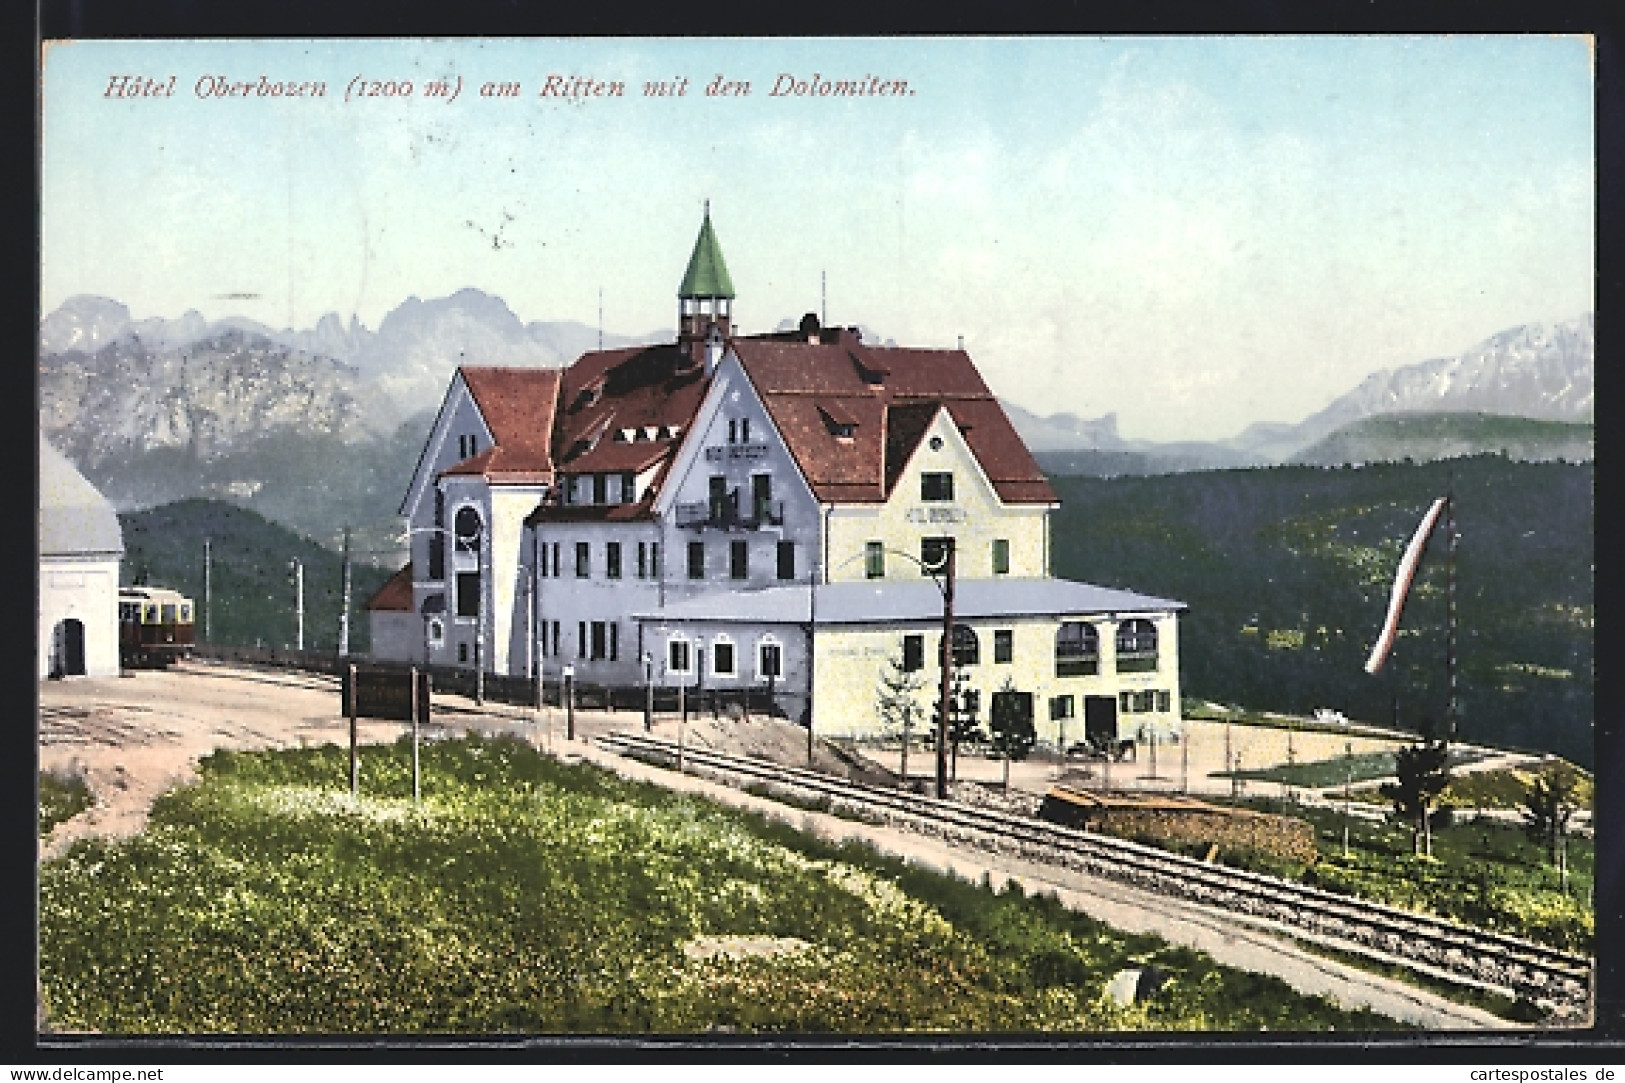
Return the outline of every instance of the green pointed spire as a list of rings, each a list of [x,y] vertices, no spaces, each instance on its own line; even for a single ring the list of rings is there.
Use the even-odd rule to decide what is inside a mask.
[[[678,298],[719,298],[734,299],[735,295],[722,253],[711,223],[708,201],[705,216],[679,290]]]

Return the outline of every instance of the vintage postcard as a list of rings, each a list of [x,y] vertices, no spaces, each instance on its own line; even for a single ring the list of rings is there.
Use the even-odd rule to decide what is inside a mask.
[[[659,1036],[766,1043],[1044,1039],[1083,1046],[1146,1035],[1310,1035],[1327,1044],[1580,1034],[1594,1022],[1593,484],[1594,64],[1588,37],[1038,37],[64,40],[42,46],[39,353],[39,1034],[48,1046],[132,1036],[541,1041]]]

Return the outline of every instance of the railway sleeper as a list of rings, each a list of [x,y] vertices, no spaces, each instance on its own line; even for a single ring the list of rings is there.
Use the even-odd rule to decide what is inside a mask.
[[[1092,841],[1066,837],[1046,828],[1038,840],[1014,836],[1017,826],[941,821],[942,810],[923,803],[853,798],[833,793],[834,786],[812,785],[773,770],[739,771],[713,755],[690,752],[686,769],[735,788],[760,787],[796,802],[810,794],[831,812],[998,854],[1011,855],[1061,867],[1313,933],[1357,948],[1363,946],[1392,959],[1410,959],[1437,973],[1454,973],[1471,983],[1503,989],[1546,1006],[1549,1013],[1561,1016],[1583,1015],[1590,994],[1589,981],[1553,972],[1545,967],[1438,941],[1454,930],[1416,925],[1396,931],[1391,917],[1374,927],[1358,923],[1358,901],[1349,900],[1346,914],[1318,914],[1312,906],[1328,904],[1307,893],[1298,904],[1262,897],[1236,886],[1194,879],[1188,863],[1170,859],[1163,868],[1146,867],[1157,859],[1115,848],[1081,849]],[[673,767],[677,759],[670,751],[644,743],[615,742],[617,752]],[[1505,938],[1484,937],[1491,944]]]

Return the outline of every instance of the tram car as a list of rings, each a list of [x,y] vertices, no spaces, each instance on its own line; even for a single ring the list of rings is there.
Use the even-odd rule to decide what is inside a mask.
[[[192,654],[195,641],[194,608],[192,600],[176,591],[158,587],[137,586],[119,588],[120,664],[126,668],[165,667]]]

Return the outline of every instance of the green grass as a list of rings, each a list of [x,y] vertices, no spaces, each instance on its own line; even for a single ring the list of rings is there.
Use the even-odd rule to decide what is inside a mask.
[[[1349,1012],[1155,938],[1122,934],[1055,901],[957,880],[884,858],[868,848],[815,841],[782,824],[542,756],[516,741],[467,739],[424,748],[424,805],[411,805],[405,745],[365,753],[362,801],[348,796],[345,749],[213,754],[200,764],[200,780],[159,800],[146,833],[118,843],[88,839],[41,869],[40,968],[55,1027],[115,1033],[618,1032],[1082,1032],[1128,1030],[1364,1031],[1398,1026],[1367,1011]],[[797,937],[806,949],[777,957],[692,960],[682,948],[700,936]],[[1172,979],[1155,1001],[1120,1010],[1103,997],[1104,984],[1121,968],[1155,964]]]
[[[57,824],[68,820],[91,806],[93,799],[84,780],[77,776],[67,776],[48,771],[39,773],[38,791],[39,803],[39,838],[46,838]]]
[[[1354,783],[1393,775],[1395,759],[1391,752],[1372,752],[1359,755],[1293,764],[1278,764],[1267,768],[1247,769],[1237,772],[1213,772],[1216,777],[1229,777],[1233,774],[1241,779],[1280,783],[1297,788],[1318,789],[1340,785],[1351,778]],[[1450,762],[1452,766],[1474,762],[1484,757],[1477,753],[1451,751]]]
[[[1409,829],[1401,825],[1354,820],[1348,824],[1350,851],[1346,857],[1341,850],[1345,820],[1339,809],[1286,806],[1274,800],[1246,801],[1252,806],[1302,817],[1315,825],[1319,858],[1311,867],[1244,852],[1220,853],[1220,861],[1314,884],[1325,889],[1434,914],[1582,953],[1590,951],[1595,928],[1593,904],[1594,846],[1590,839],[1572,838],[1568,841],[1569,881],[1566,890],[1542,847],[1527,838],[1517,825],[1470,820],[1434,830],[1432,858],[1413,856]]]

